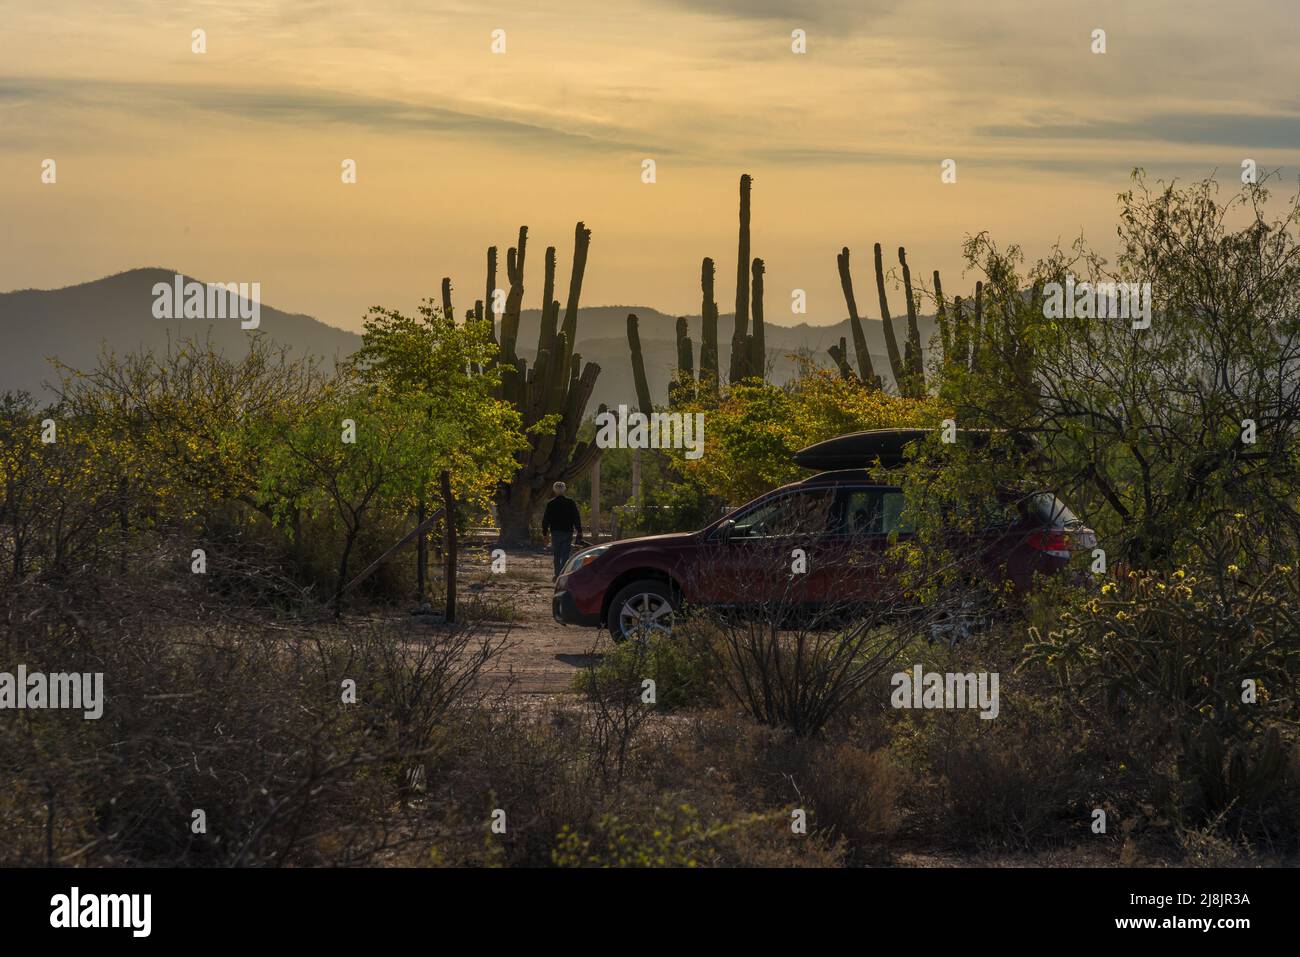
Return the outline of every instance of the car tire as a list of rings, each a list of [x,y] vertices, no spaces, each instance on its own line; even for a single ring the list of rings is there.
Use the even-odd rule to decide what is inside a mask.
[[[679,603],[668,584],[657,580],[645,579],[631,582],[616,593],[609,606],[606,623],[613,640],[618,643],[631,639],[643,641],[656,634],[664,636],[672,635],[678,613]]]

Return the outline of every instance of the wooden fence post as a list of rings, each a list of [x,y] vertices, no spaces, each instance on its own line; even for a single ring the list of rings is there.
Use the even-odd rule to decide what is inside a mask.
[[[601,459],[598,453],[591,467],[591,505],[590,510],[591,540],[593,544],[598,544],[599,540],[601,515],[600,508],[600,475]]]

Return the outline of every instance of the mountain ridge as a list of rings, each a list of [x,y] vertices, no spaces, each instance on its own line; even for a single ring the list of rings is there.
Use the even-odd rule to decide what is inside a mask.
[[[119,355],[146,348],[160,351],[170,339],[208,336],[221,352],[235,359],[246,353],[248,335],[237,320],[157,319],[152,315],[153,287],[158,282],[172,283],[176,275],[202,283],[197,277],[160,267],[138,267],[76,284],[49,289],[27,288],[0,293],[0,329],[9,348],[0,353],[0,389],[26,390],[43,399],[52,399],[57,372],[46,359],[52,356],[74,369],[92,369],[105,345]],[[635,403],[626,336],[627,313],[637,313],[647,376],[655,401],[665,401],[668,382],[676,370],[676,316],[645,305],[604,305],[579,308],[576,352],[603,368],[589,407]],[[297,356],[314,355],[328,363],[348,356],[361,345],[360,335],[302,313],[281,310],[262,302],[259,330]],[[820,365],[832,366],[825,350],[842,336],[851,340],[848,318],[831,325],[765,323],[771,379],[784,383],[796,370],[791,354],[808,351]],[[534,360],[541,310],[522,310],[517,352],[528,360]],[[879,319],[862,320],[875,369],[888,379],[883,330]],[[733,313],[719,315],[720,364],[728,367]],[[701,316],[686,315],[689,334],[698,357]],[[936,327],[932,316],[918,319],[923,341],[928,342]],[[906,321],[895,316],[895,327],[901,336]]]

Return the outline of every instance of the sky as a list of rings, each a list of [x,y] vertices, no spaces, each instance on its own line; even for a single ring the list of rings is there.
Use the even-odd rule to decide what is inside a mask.
[[[768,321],[827,324],[845,317],[834,257],[843,245],[851,248],[860,308],[875,316],[870,247],[905,248],[915,276],[940,269],[949,295],[974,284],[961,261],[961,240],[983,230],[1035,257],[1082,234],[1104,251],[1113,244],[1116,200],[1136,165],[1155,178],[1200,178],[1216,170],[1232,186],[1246,157],[1281,173],[1279,191],[1290,194],[1300,173],[1300,10],[1294,0],[1099,0],[1090,3],[867,0],[634,0],[462,3],[230,0],[217,4],[128,0],[0,0],[0,291],[70,285],[135,267],[162,266],[210,281],[260,282],[264,303],[355,330],[371,305],[410,309],[450,275],[459,309],[483,294],[485,248],[510,246],[521,223],[530,226],[525,307],[540,306],[543,248],[557,246],[562,300],[578,219],[593,230],[583,305],[645,304],[672,313],[700,312],[699,260],[717,260],[719,307],[728,312],[734,289],[738,177],[753,175],[753,255],[765,258]],[[806,291],[807,315],[791,314],[794,289]],[[342,183],[342,162],[356,161],[356,183]],[[55,159],[56,182],[42,183],[44,160]],[[956,163],[956,182],[941,182],[941,163]],[[192,52],[195,29],[206,31],[206,53]],[[806,34],[806,54],[792,52],[794,30]],[[1106,53],[1092,53],[1096,29],[1105,30]],[[655,182],[643,182],[644,160],[654,160]],[[496,30],[504,31],[505,52],[491,50]]]

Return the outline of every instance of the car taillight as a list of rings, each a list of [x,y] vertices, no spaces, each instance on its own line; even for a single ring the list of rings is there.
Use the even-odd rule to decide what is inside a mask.
[[[1073,543],[1069,531],[1058,529],[1050,529],[1031,534],[1027,542],[1030,547],[1058,558],[1070,558]]]

